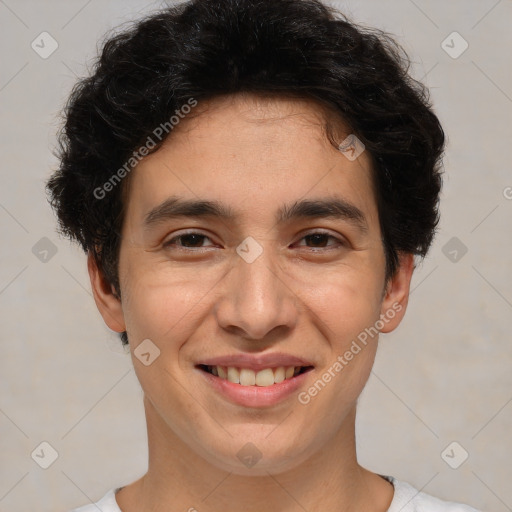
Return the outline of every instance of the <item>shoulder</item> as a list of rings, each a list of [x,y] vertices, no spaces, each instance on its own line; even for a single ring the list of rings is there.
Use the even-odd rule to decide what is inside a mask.
[[[393,499],[388,512],[481,512],[468,505],[449,501],[445,501],[435,497],[419,491],[411,485],[406,482],[400,481],[392,477],[384,477],[393,484],[395,491]]]
[[[118,489],[113,488],[108,491],[98,502],[73,509],[71,512],[121,512],[115,498],[115,494]]]

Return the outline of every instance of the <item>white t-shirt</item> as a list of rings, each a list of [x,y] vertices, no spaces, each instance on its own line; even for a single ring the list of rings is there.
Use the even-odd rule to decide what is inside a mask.
[[[419,491],[409,484],[405,482],[396,480],[394,477],[380,475],[392,483],[395,489],[393,499],[387,512],[482,512],[467,505],[458,503],[444,501],[432,496]],[[94,504],[87,505],[73,510],[70,512],[122,512],[115,499],[115,492],[120,489],[110,489],[104,497]]]

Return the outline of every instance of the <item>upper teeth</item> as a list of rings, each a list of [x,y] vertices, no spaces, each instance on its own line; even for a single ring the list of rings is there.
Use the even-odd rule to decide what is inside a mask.
[[[213,374],[221,378],[226,379],[231,382],[240,384],[244,386],[270,386],[292,377],[300,371],[301,367],[290,366],[288,367],[267,368],[257,372],[251,369],[233,367],[211,366],[209,368]]]

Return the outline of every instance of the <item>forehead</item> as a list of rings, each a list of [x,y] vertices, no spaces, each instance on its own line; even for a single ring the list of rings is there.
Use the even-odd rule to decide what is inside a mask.
[[[329,142],[326,129],[328,123],[336,140],[343,141],[350,133],[339,119],[318,102],[304,99],[247,95],[234,95],[216,98],[199,103],[192,113],[180,120],[158,151],[144,158],[131,173],[128,197],[128,209],[140,218],[157,204],[176,196],[188,199],[212,199],[231,205],[231,210],[246,215],[249,211],[268,212],[273,218],[280,207],[291,200],[336,194],[348,199],[371,217],[377,214],[371,176],[371,158],[365,151],[355,160],[351,161]]]
[[[194,139],[207,132],[210,137],[229,135],[232,139],[241,142],[248,133],[254,143],[267,140],[269,147],[280,145],[288,146],[293,139],[306,137],[321,146],[328,145],[327,130],[332,131],[341,142],[350,132],[340,116],[325,104],[316,100],[273,93],[239,93],[212,98],[199,102],[198,106],[178,125],[171,135],[176,139],[178,134],[183,136],[188,132],[194,130]],[[170,136],[167,142],[173,144]]]

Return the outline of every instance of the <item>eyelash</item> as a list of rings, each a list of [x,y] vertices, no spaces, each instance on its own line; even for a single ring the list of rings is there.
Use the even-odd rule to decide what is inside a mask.
[[[173,238],[163,244],[164,249],[173,246],[177,247],[179,251],[180,250],[188,252],[190,251],[195,252],[200,252],[205,247],[189,248],[175,244],[174,242],[187,236],[194,235],[199,235],[200,237],[210,239],[208,236],[196,231],[184,233]],[[300,238],[300,241],[310,236],[317,235],[324,235],[338,242],[338,246],[346,246],[345,242],[327,232],[321,231],[312,231],[314,232],[307,233]],[[326,247],[310,247],[310,249],[314,251],[321,250],[332,250],[332,246],[328,246]]]

